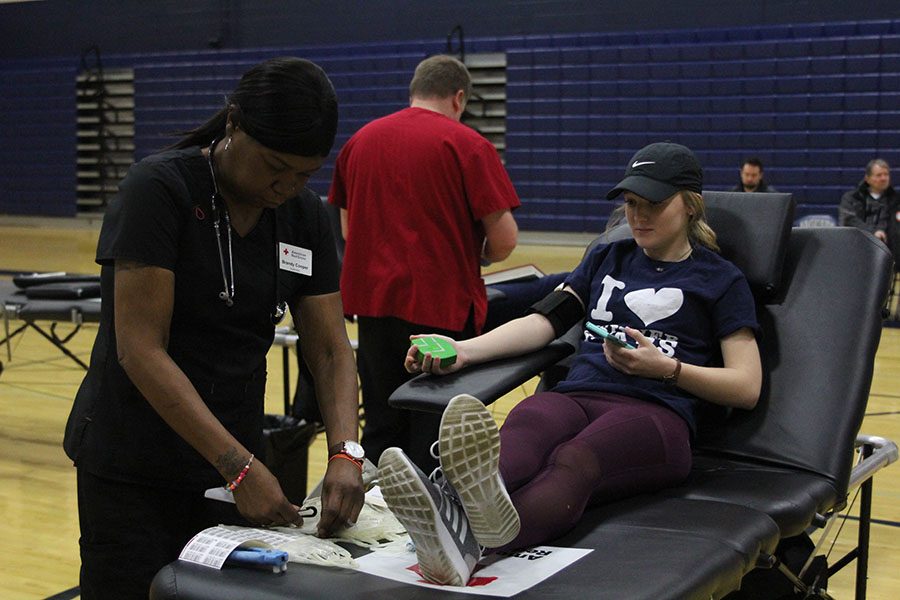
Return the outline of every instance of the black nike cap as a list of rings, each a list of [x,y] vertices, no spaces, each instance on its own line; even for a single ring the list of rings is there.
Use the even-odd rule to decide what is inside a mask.
[[[697,158],[691,150],[683,145],[667,142],[661,142],[648,145],[636,152],[627,165],[624,179],[606,194],[606,199],[613,199],[624,191],[630,191],[654,203],[662,202],[682,189],[701,193],[703,180],[702,168]]]

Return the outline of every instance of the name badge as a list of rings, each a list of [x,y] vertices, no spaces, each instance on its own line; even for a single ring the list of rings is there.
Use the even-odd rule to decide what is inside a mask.
[[[312,276],[312,251],[301,247],[279,242],[279,265],[280,269],[299,274],[308,276]]]

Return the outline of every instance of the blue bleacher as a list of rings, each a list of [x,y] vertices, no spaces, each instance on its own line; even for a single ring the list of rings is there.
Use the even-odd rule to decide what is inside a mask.
[[[875,54],[881,51],[881,37],[876,35],[859,37],[853,36],[847,36],[845,39],[845,52],[849,55]]]
[[[523,229],[600,230],[612,205],[600,199],[636,148],[665,138],[692,146],[704,162],[709,189],[723,189],[735,184],[740,161],[749,154],[762,157],[773,185],[797,195],[799,211],[822,213],[861,178],[864,164],[875,155],[896,161],[896,141],[900,135],[900,21],[885,19],[836,23],[810,23],[711,29],[467,38],[468,52],[505,51],[508,63],[506,164],[524,203],[517,216]],[[194,126],[223,105],[224,98],[247,67],[272,56],[294,54],[313,58],[327,70],[338,93],[342,113],[335,151],[311,184],[320,193],[326,192],[336,151],[362,124],[406,106],[410,73],[422,57],[442,51],[443,39],[287,48],[212,50],[104,57],[107,66],[133,66],[136,72],[135,141],[138,158],[171,142],[170,131]],[[35,211],[58,215],[74,211],[74,96],[71,85],[78,66],[72,60],[0,61],[0,128],[16,138],[16,152],[0,151],[0,185],[11,192],[0,198],[0,212]]]
[[[814,57],[810,57],[809,70],[811,76],[824,75],[830,75],[844,73],[846,69],[846,59],[842,56],[818,56]]]
[[[0,129],[5,139],[0,158],[0,213],[54,216],[73,216],[75,212],[76,158],[76,100],[74,92],[76,69],[70,61],[48,60],[11,61],[0,77]]]
[[[811,51],[811,44],[809,40],[801,39],[786,39],[775,41],[775,53],[777,58],[793,58],[811,56],[817,55]],[[829,52],[825,55],[832,55],[833,53]],[[822,45],[818,43],[813,46],[819,46]]]
[[[845,38],[841,37],[828,38],[817,40],[812,44],[807,44],[809,55],[822,57],[843,56],[846,54],[845,43]]]
[[[882,94],[876,92],[862,93],[851,91],[843,96],[843,107],[846,112],[851,113],[861,111],[877,111],[880,107]]]
[[[900,32],[896,31],[889,35],[882,35],[880,38],[880,52],[885,54],[894,53],[900,53]]]
[[[764,34],[744,29],[729,35],[699,35],[692,44],[685,43],[687,36],[671,37],[672,51],[665,50],[658,35],[644,47],[619,47],[619,79],[608,77],[617,54],[615,48],[590,48],[588,53],[593,81],[604,80],[603,87],[591,86],[591,147],[615,147],[621,156],[658,136],[710,150],[707,176],[726,186],[735,180],[740,157],[752,154],[763,156],[781,188],[796,192],[799,201],[837,202],[839,190],[853,185],[856,175],[847,183],[843,165],[856,174],[867,159],[843,148],[859,148],[872,154],[892,149],[886,142],[896,132],[900,116],[893,101],[900,89],[899,57],[878,55],[877,49],[895,43],[893,20],[874,23],[816,24],[766,29]],[[558,107],[566,116],[585,109],[583,100],[576,106],[542,97],[541,79],[531,79],[536,105]],[[538,187],[542,195],[548,188],[562,191],[580,180],[573,171],[555,170],[553,176],[569,179]],[[562,76],[556,89],[564,95],[580,88]],[[578,120],[562,120],[559,127],[570,134]],[[542,147],[551,137],[545,127],[538,142]],[[563,50],[567,69],[573,67],[571,57]],[[509,145],[528,142],[527,137],[508,141]],[[508,155],[508,164],[513,164],[517,155]],[[634,81],[636,75],[647,80]],[[560,219],[551,222],[560,227]],[[540,177],[551,176],[547,170]]]
[[[771,40],[761,40],[754,43],[748,43],[743,45],[744,53],[744,57],[750,61],[754,62],[762,60],[771,60],[776,58],[777,54],[777,45]]]
[[[881,68],[881,73],[900,73],[900,54],[883,54],[879,57],[881,62],[880,70]]]
[[[811,113],[815,113],[833,111],[843,111],[845,107],[844,98],[843,94],[814,94],[809,96],[808,101],[809,109]]]

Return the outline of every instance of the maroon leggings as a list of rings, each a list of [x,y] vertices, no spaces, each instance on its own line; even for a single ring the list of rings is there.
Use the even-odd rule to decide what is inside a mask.
[[[687,476],[691,465],[690,433],[686,422],[671,409],[656,403],[617,395],[594,392],[577,392],[568,395],[554,392],[542,392],[526,398],[511,411],[500,431],[501,445],[500,471],[521,520],[522,528],[515,540],[502,549],[509,550],[540,544],[559,537],[574,527],[588,505],[603,503],[677,484]]]

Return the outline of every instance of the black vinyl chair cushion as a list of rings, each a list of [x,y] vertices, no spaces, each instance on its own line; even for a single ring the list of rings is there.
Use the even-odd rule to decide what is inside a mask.
[[[871,235],[852,227],[793,229],[784,268],[787,285],[758,311],[762,332],[759,341],[765,379],[759,403],[752,411],[734,411],[724,426],[700,431],[695,447],[703,453],[753,464],[766,464],[789,470],[801,477],[805,472],[822,477],[834,487],[837,499],[846,496],[855,439],[861,425],[871,385],[874,361],[881,333],[880,309],[886,297],[892,260],[889,251]]]
[[[570,600],[574,594],[600,600],[653,600],[720,597],[738,586],[742,576],[754,568],[758,554],[773,552],[778,540],[778,527],[765,515],[748,508],[713,502],[644,496],[590,510],[574,530],[559,540],[546,544],[567,547],[590,548],[594,551],[565,569],[565,577],[555,575],[517,596],[521,600]],[[243,600],[251,589],[254,600],[331,597],[348,599],[395,598],[399,600],[473,598],[477,596],[411,586],[353,571],[308,565],[290,564],[286,573],[280,576],[244,569],[224,568],[221,572],[176,560],[158,573],[153,583],[150,596],[152,600]]]
[[[815,513],[822,514],[839,504],[840,499],[833,484],[824,477],[815,474],[782,468],[700,455],[695,455],[693,468],[689,477],[682,485],[662,490],[660,494],[668,497],[698,500],[708,500],[735,504],[754,509],[770,516],[778,526],[782,537],[789,537],[803,532],[810,525]]]
[[[575,351],[574,346],[562,340],[557,340],[541,350],[527,355],[494,361],[463,370],[449,375],[435,376],[424,374],[417,376],[396,390],[389,398],[389,403],[392,407],[433,412],[442,412],[452,396],[447,396],[447,390],[451,389],[463,391],[476,397],[486,404],[490,404],[508,392]]]
[[[675,530],[703,538],[715,538],[741,555],[745,570],[754,569],[759,553],[771,553],[777,545],[779,530],[770,517],[752,508],[713,500],[668,497],[652,494],[635,497],[589,509],[573,531],[561,538],[556,545],[601,548],[591,540],[595,531],[612,528],[633,530],[640,529],[651,531]]]

